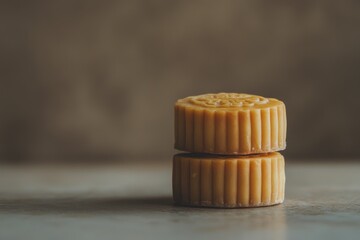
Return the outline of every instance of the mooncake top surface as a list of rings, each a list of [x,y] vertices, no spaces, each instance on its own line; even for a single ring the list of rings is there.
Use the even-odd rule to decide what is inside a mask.
[[[198,107],[203,108],[207,108],[235,110],[258,108],[266,108],[283,104],[282,102],[276,99],[272,98],[267,98],[260,96],[248,94],[240,93],[211,93],[195,96],[191,96],[183,99],[179,99],[176,103],[178,105],[184,105]]]

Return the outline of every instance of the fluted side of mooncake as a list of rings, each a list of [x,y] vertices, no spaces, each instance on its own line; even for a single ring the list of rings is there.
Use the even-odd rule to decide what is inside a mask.
[[[284,103],[272,105],[268,107],[240,109],[223,109],[195,107],[191,105],[179,104],[175,104],[175,149],[191,152],[233,155],[242,155],[271,152],[283,150],[286,148],[286,109]]]
[[[228,208],[268,206],[281,203],[284,201],[285,184],[285,164],[283,156],[278,153],[271,153],[251,156],[226,157],[200,156],[193,154],[178,154],[173,157],[173,197],[175,202],[181,205],[211,207]]]

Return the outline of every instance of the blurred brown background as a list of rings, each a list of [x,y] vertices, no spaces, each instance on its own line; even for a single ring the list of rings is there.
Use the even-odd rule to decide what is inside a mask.
[[[118,1],[0,1],[0,65],[0,159],[8,162],[31,161],[65,161],[155,159],[169,159],[173,151],[173,103],[178,98],[209,92],[247,92],[282,99],[288,105],[288,148],[285,153],[289,158],[358,158],[360,154],[360,103],[359,99],[360,77],[360,1],[317,0],[313,1],[258,1],[254,0],[196,1],[148,1],[144,0]]]

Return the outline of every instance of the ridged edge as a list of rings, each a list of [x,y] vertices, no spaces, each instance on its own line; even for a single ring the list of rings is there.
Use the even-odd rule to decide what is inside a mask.
[[[235,155],[242,155],[271,152],[283,150],[286,148],[286,109],[283,103],[276,106],[266,108],[235,111],[230,111],[198,108],[190,106],[179,105],[175,105],[175,149],[191,152],[220,154]]]
[[[231,157],[219,159],[213,158],[199,158],[192,155],[186,156],[187,154],[175,155],[173,159],[173,196],[175,203],[182,205],[227,208],[268,206],[281,203],[284,201],[285,185],[285,163],[284,158],[280,153],[275,153],[270,155],[264,156],[235,158]]]

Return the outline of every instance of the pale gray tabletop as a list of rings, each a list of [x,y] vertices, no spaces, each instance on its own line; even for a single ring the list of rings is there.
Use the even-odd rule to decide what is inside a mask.
[[[298,163],[287,160],[286,165],[286,200],[284,204],[272,207],[245,209],[217,209],[193,208],[174,206],[171,199],[171,162],[85,166],[81,165],[45,166],[0,166],[0,239],[78,239],[220,239],[360,239],[360,163],[332,163]]]

